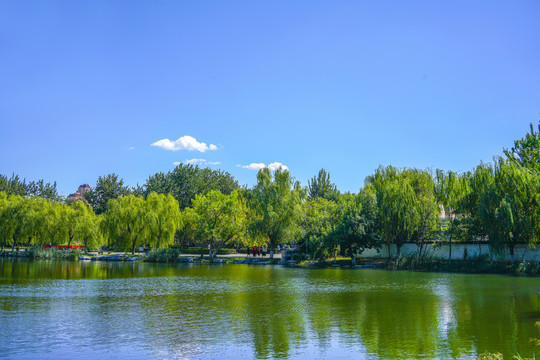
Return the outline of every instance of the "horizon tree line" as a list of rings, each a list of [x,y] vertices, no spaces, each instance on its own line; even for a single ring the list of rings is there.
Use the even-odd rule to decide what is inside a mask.
[[[530,133],[515,142],[512,148],[503,150],[505,157],[495,157],[493,164],[480,163],[474,170],[461,173],[381,166],[366,178],[358,194],[341,193],[330,179],[330,175],[324,168],[303,187],[287,171],[263,169],[258,172],[256,184],[251,188],[241,187],[231,174],[224,171],[181,164],[167,173],[157,173],[149,177],[144,185],[130,188],[115,173],[99,177],[94,188],[84,194],[86,202],[66,200],[58,195],[56,185],[41,181],[28,183],[14,175],[10,178],[0,174],[0,246],[7,246],[78,243],[92,249],[103,246],[134,252],[139,245],[155,249],[195,242],[209,247],[209,254],[212,258],[222,247],[260,244],[270,247],[271,257],[276,246],[294,241],[309,258],[318,259],[341,255],[350,257],[353,264],[364,249],[396,245],[398,258],[404,243],[416,242],[418,257],[424,257],[428,244],[436,239],[450,241],[449,258],[453,241],[487,241],[493,254],[502,254],[507,248],[513,260],[516,244],[526,244],[534,248],[540,233],[540,124],[537,132],[531,124]],[[448,216],[440,221],[441,207]]]

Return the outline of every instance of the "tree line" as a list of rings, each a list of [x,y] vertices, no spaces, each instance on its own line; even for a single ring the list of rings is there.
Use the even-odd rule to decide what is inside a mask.
[[[256,184],[251,188],[241,187],[231,174],[223,171],[181,164],[171,171],[150,176],[143,185],[130,188],[115,174],[99,177],[94,187],[84,194],[86,201],[65,200],[58,196],[55,184],[22,181],[16,176],[0,176],[0,246],[12,246],[54,244],[80,244],[90,248],[106,247],[133,252],[140,246],[156,249],[195,243],[208,246],[210,256],[214,256],[221,247],[269,246],[271,257],[277,245],[294,242],[305,255],[313,259],[322,259],[338,255],[349,256],[352,262],[364,249],[396,246],[398,257],[405,242],[416,242],[419,256],[424,256],[428,244],[435,240],[456,241],[480,241],[488,243],[493,253],[508,251],[513,258],[516,244],[536,245],[540,232],[540,125],[537,132],[531,124],[530,132],[510,149],[504,149],[504,157],[496,157],[492,164],[481,163],[470,171],[461,173],[439,170],[434,171],[412,168],[380,167],[365,179],[364,185],[357,194],[341,193],[331,180],[328,172],[322,169],[303,188],[288,171],[263,169],[258,172]],[[442,210],[447,215],[444,219],[440,217]]]

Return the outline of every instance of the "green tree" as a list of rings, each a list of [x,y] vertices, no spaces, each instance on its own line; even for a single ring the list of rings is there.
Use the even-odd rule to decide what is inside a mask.
[[[462,241],[466,239],[466,226],[468,219],[463,216],[462,211],[462,204],[464,198],[470,190],[467,174],[458,174],[451,171],[447,172],[438,169],[436,172],[435,189],[435,195],[438,203],[442,205],[446,214],[446,218],[442,220],[443,235],[449,242],[449,258],[451,261],[452,255],[452,240]]]
[[[0,174],[0,191],[4,192],[8,195],[15,195],[26,196],[41,197],[53,201],[61,201],[62,197],[58,193],[56,186],[56,183],[45,183],[44,180],[34,181],[27,183],[25,179],[21,180],[18,175],[12,175],[11,178]]]
[[[1,251],[3,251],[5,246],[11,243],[13,238],[13,234],[15,223],[11,218],[11,210],[12,202],[11,200],[4,191],[0,191],[0,239]]]
[[[341,212],[337,225],[334,230],[329,233],[328,239],[331,244],[340,248],[343,255],[350,256],[352,265],[356,266],[356,256],[362,253],[365,249],[370,248],[378,249],[380,246],[380,237],[375,233],[375,229],[377,210],[377,202],[374,187],[368,184],[360,193],[358,196],[350,195],[343,197],[339,204]]]
[[[321,169],[316,177],[315,176],[308,181],[308,199],[311,200],[319,198],[323,198],[329,200],[337,200],[339,193],[335,184],[330,181],[330,175],[325,169]]]
[[[231,174],[220,170],[214,170],[207,168],[199,168],[198,166],[179,164],[176,168],[167,173],[157,173],[149,177],[142,189],[146,196],[152,192],[166,194],[170,194],[178,201],[181,210],[187,207],[191,206],[191,201],[199,194],[204,195],[213,190],[218,190],[224,194],[229,194],[239,187],[238,183]]]
[[[84,197],[92,207],[95,213],[98,215],[107,212],[109,200],[118,198],[124,196],[129,195],[130,191],[129,187],[124,185],[124,181],[115,174],[114,173],[99,177],[94,188],[84,193]]]
[[[270,250],[270,257],[273,258],[274,251],[274,247],[279,244],[283,244],[289,241],[294,240],[300,235],[300,228],[298,222],[301,212],[300,204],[305,197],[305,191],[301,188],[299,183],[293,181],[288,171],[276,170],[273,175],[267,167],[259,171],[257,175],[257,183],[248,194],[248,204],[253,211],[255,216],[251,223],[251,227],[253,231],[268,239]]]
[[[334,201],[329,200],[322,198],[314,198],[302,204],[303,213],[301,219],[302,236],[301,243],[301,248],[305,250],[306,254],[311,255],[311,258],[326,257],[327,253],[327,249],[325,241],[328,235],[335,227],[339,217],[338,204]]]
[[[510,149],[504,149],[503,151],[509,162],[515,165],[528,168],[536,173],[540,173],[540,123],[538,126],[538,131],[535,130],[532,123],[530,125],[530,133],[527,133],[524,138],[514,141],[514,146]]]
[[[100,229],[100,225],[103,220],[104,215],[95,215],[91,207],[82,201],[76,201],[73,205],[76,216],[76,221],[73,232],[74,232],[74,237],[84,245],[86,250],[90,248],[95,249],[104,244],[104,234]]]
[[[414,191],[415,197],[416,222],[414,238],[418,248],[418,257],[422,256],[426,241],[433,239],[436,232],[439,228],[440,219],[439,217],[440,209],[436,198],[435,189],[435,184],[430,173],[422,170],[414,169],[404,172],[408,178]]]
[[[378,213],[378,222],[379,231],[383,236],[390,252],[390,245],[395,243],[397,251],[397,257],[399,257],[401,248],[407,241],[414,240],[419,248],[419,257],[422,253],[422,249],[426,241],[432,237],[437,229],[439,209],[436,199],[433,180],[429,172],[415,169],[400,170],[390,166],[385,168],[381,167],[371,176],[366,179],[366,183],[374,186],[377,195]]]
[[[145,200],[141,197],[129,195],[109,200],[108,209],[106,216],[106,226],[108,231],[109,239],[115,245],[125,250],[131,250],[134,255],[136,245],[145,245],[148,239],[148,218],[150,210],[145,205]]]
[[[177,230],[181,224],[181,214],[178,203],[172,195],[159,194],[152,192],[146,197],[146,202],[148,225],[150,246],[154,248],[160,248],[169,246],[174,243],[174,237]]]
[[[247,208],[243,198],[238,190],[228,195],[223,194],[216,190],[214,190],[205,195],[197,195],[193,201],[193,207],[185,209],[186,215],[193,227],[197,237],[209,245],[209,255],[212,259],[222,247],[227,244],[237,243],[244,243],[246,238],[247,222]]]
[[[540,179],[537,173],[525,168],[500,160],[495,169],[494,180],[483,194],[479,211],[485,233],[489,238],[490,248],[499,253],[505,248],[509,249],[512,261],[514,261],[514,249],[517,244],[527,244],[532,247],[537,243],[540,235]]]
[[[69,229],[68,225],[69,221],[68,213],[64,204],[53,202],[44,202],[43,215],[42,231],[43,237],[38,240],[39,243],[47,243],[52,245],[65,244],[69,239]]]

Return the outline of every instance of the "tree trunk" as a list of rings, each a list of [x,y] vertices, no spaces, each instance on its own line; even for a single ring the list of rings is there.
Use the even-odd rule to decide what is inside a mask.
[[[391,257],[391,244],[387,243],[388,253],[388,258],[390,261]]]
[[[514,246],[515,246],[514,244],[510,244],[509,247],[510,252],[511,262],[514,263]]]
[[[13,237],[12,250],[13,253],[15,250],[16,240],[15,242],[15,237]]]
[[[351,262],[352,266],[356,266],[356,262],[355,257],[354,255],[351,255]]]
[[[400,250],[402,245],[398,244],[396,244],[397,251],[396,252],[396,258],[397,260],[400,256]]]
[[[274,241],[270,241],[270,259],[273,259],[274,257],[274,245],[275,245]]]
[[[212,259],[212,243],[210,243],[209,246],[209,258]]]
[[[452,258],[452,241],[450,236],[449,241],[449,259],[451,262]]]
[[[132,245],[132,255],[136,254],[135,253],[135,249],[137,238],[136,236],[135,238]]]

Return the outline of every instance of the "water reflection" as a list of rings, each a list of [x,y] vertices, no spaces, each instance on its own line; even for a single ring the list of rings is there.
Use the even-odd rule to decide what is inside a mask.
[[[538,336],[534,323],[540,310],[538,279],[485,275],[437,274],[367,270],[359,271],[333,269],[313,270],[258,266],[79,262],[2,260],[0,264],[0,321],[5,338],[14,339],[0,345],[7,356],[21,358],[46,357],[63,358],[121,356],[139,358],[284,358],[313,358],[344,357],[398,359],[403,358],[473,358],[483,350],[499,351],[509,356],[517,351],[524,356],[533,356],[528,338]]]

